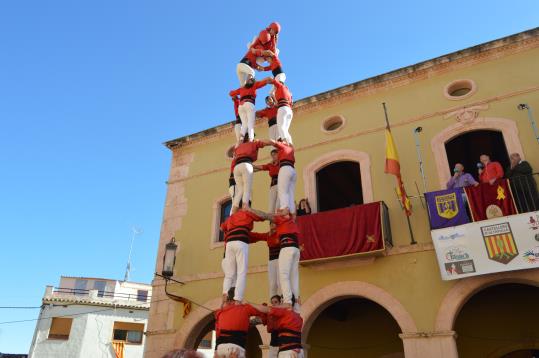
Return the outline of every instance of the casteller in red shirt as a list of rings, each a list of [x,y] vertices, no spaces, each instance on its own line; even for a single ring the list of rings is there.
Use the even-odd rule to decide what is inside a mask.
[[[240,100],[239,106],[247,102],[255,104],[256,99],[256,95],[257,89],[261,88],[268,84],[268,80],[266,79],[259,81],[255,82],[251,87],[244,86],[239,88],[235,90],[230,91],[229,94],[232,97],[240,95]]]
[[[242,142],[235,148],[234,153],[234,158],[236,158],[236,164],[244,162],[255,162],[258,158],[258,149],[262,148],[266,145],[264,143],[258,140],[255,140],[250,142]]]
[[[277,141],[273,141],[272,144],[277,150],[278,152],[278,160],[281,166],[285,165],[289,165],[294,166],[295,160],[294,152],[294,148],[292,145]]]
[[[287,106],[291,107],[293,102],[292,99],[292,95],[290,91],[286,85],[279,81],[275,79],[274,78],[272,82],[275,87],[275,92],[274,96],[277,101],[277,107],[280,107]]]
[[[268,317],[268,321],[273,319],[273,328],[279,332],[279,352],[289,350],[298,350],[302,349],[301,340],[301,333],[303,324],[303,320],[299,314],[291,309],[279,307],[272,307],[269,312]]]
[[[216,344],[232,343],[244,348],[246,343],[247,333],[249,329],[249,320],[251,316],[263,317],[263,313],[248,304],[228,304],[215,312],[215,317],[216,321],[215,325],[217,340]]]
[[[248,210],[243,210],[241,209],[236,212],[228,217],[221,225],[221,229],[224,233],[224,237],[225,243],[229,241],[241,241],[249,244],[251,240],[250,237],[250,233],[253,228],[254,221],[263,221],[265,219]]]

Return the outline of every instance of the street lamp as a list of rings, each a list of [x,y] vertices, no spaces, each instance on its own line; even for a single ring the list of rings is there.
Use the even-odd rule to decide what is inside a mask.
[[[175,243],[175,239],[176,238],[172,237],[169,243],[166,244],[165,249],[165,253],[163,257],[163,263],[162,274],[165,278],[169,278],[173,276],[174,267],[176,259],[176,250],[178,245]]]
[[[174,273],[174,268],[176,260],[176,253],[178,245],[177,245],[174,237],[172,237],[169,243],[166,244],[165,248],[165,252],[163,258],[163,265],[161,274],[155,273],[155,275],[164,279],[165,279],[165,284],[167,284],[169,280],[177,283],[184,284],[184,283],[173,279],[172,277]]]

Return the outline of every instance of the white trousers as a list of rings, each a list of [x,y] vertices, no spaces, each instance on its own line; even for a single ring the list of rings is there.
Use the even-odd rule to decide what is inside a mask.
[[[269,200],[268,213],[273,214],[279,206],[278,185],[274,185],[270,187],[269,192]]]
[[[243,138],[247,132],[250,141],[254,140],[254,127],[256,115],[255,110],[255,105],[249,102],[245,102],[238,107],[238,112],[242,123],[241,128],[240,134]]]
[[[253,68],[252,68],[248,65],[244,63],[238,63],[237,66],[236,71],[240,85],[242,88],[244,86],[246,82],[249,75],[255,77],[255,72]]]
[[[299,296],[299,264],[300,252],[298,248],[294,247],[283,247],[280,251],[278,262],[279,266],[280,283],[283,296],[283,303],[292,304],[292,294],[297,300]]]
[[[241,130],[242,124],[241,124],[238,123],[234,125],[234,131],[237,143],[238,142],[239,142],[241,138]]]
[[[279,348],[280,347],[269,346],[268,358],[278,358]]]
[[[286,350],[288,351],[283,351],[278,354],[278,358],[303,358],[304,356],[303,350],[299,350],[299,352],[297,352],[293,350]]]
[[[227,294],[231,287],[235,287],[235,294],[234,299],[237,301],[242,301],[245,289],[248,266],[248,244],[241,241],[232,241],[226,243],[225,257],[222,261],[222,268],[224,273],[223,288],[223,294]]]
[[[278,185],[279,208],[283,209],[288,207],[291,213],[295,213],[296,209],[294,199],[295,195],[296,173],[295,168],[287,165],[280,168],[278,176]]]
[[[233,173],[236,184],[235,193],[232,205],[238,208],[241,200],[244,205],[248,205],[251,196],[253,173],[253,167],[251,163],[240,163],[235,165]]]
[[[231,200],[235,199],[234,198],[235,193],[236,189],[235,191],[236,186],[234,185],[228,187],[230,188],[228,189]]]
[[[232,355],[230,354],[237,352],[237,357],[240,358],[244,358],[246,357],[245,353],[245,349],[238,345],[230,343],[222,343],[217,346],[216,352],[218,357],[221,358],[228,358]]]
[[[273,140],[277,140],[279,137],[278,131],[278,127],[277,124],[275,124],[269,127],[269,139]]]
[[[293,118],[293,113],[292,109],[288,106],[285,106],[278,108],[277,115],[277,120],[278,134],[280,138],[284,139],[290,143],[292,143],[292,138],[289,133],[289,129]]]
[[[281,293],[280,281],[279,272],[279,259],[275,259],[268,261],[268,271],[269,293],[270,298],[276,295],[280,295]]]

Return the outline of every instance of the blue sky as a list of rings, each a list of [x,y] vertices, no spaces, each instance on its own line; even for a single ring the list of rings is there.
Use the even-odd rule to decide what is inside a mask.
[[[46,284],[58,285],[59,275],[123,278],[133,224],[144,229],[134,245],[132,281],[151,282],[165,194],[170,155],[162,142],[232,120],[233,114],[228,91],[238,86],[234,67],[246,50],[246,43],[261,29],[275,19],[283,26],[279,44],[289,86],[297,99],[537,26],[538,1],[440,2],[361,1],[249,2],[242,6],[254,6],[249,12],[232,2],[142,1],[20,1],[0,2],[0,306],[38,306]],[[0,325],[0,352],[19,353],[28,351],[36,322]],[[0,310],[0,322],[36,318],[38,310]]]

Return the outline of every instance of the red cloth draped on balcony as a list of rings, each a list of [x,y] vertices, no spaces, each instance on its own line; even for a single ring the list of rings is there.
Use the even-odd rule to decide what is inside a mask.
[[[367,204],[329,211],[298,217],[297,222],[301,232],[300,239],[301,260],[308,260],[341,256],[359,253],[363,253],[383,249],[381,214],[381,201]]]
[[[507,179],[497,180],[493,185],[487,183],[481,184],[475,187],[471,186],[465,188],[466,193],[473,220],[476,221],[486,220],[491,218],[512,215],[517,213],[511,192],[508,183]]]

